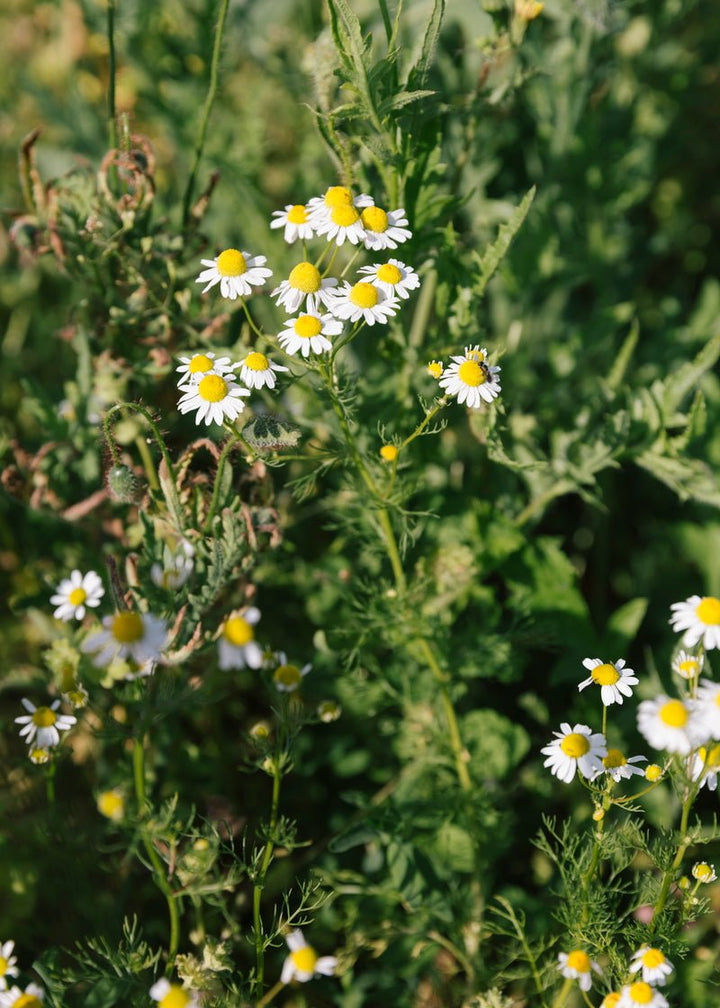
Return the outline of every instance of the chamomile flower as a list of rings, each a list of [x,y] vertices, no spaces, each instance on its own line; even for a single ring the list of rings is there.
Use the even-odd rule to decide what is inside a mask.
[[[64,690],[61,694],[63,700],[75,709],[82,709],[88,705],[89,695],[87,689],[81,683],[77,682],[70,689]]]
[[[152,615],[134,610],[123,610],[111,615],[104,617],[102,621],[104,629],[91,635],[82,643],[81,648],[84,653],[88,653],[96,666],[103,667],[118,659],[132,659],[139,667],[148,664],[153,665],[159,659],[166,642],[167,630],[165,621]]]
[[[206,374],[198,383],[179,387],[183,394],[178,402],[178,411],[183,414],[196,410],[195,423],[199,424],[204,421],[207,426],[213,422],[222,425],[225,420],[233,421],[246,409],[242,398],[251,395],[250,390],[239,385],[231,378],[214,373]]]
[[[206,374],[225,374],[233,371],[234,367],[229,356],[217,357],[212,351],[206,351],[201,353],[197,353],[192,356],[182,356],[178,358],[182,364],[175,369],[179,374],[177,381],[178,386],[197,384]]]
[[[200,1003],[193,991],[178,984],[172,984],[165,978],[160,978],[150,989],[149,993],[151,998],[158,1003],[159,1008],[200,1008]]]
[[[301,684],[302,680],[311,670],[311,664],[306,664],[301,668],[287,662],[287,655],[283,652],[279,652],[276,657],[279,663],[273,674],[273,680],[275,685],[279,692],[293,692],[297,690]]]
[[[17,960],[16,956],[12,955],[14,947],[14,941],[6,941],[0,945],[0,990],[7,990],[7,978],[17,976],[19,971],[16,965]]]
[[[115,788],[98,793],[96,801],[96,806],[101,815],[115,822],[121,821],[125,815],[125,800],[123,792],[120,788]]]
[[[629,779],[634,775],[645,776],[645,771],[643,768],[633,765],[642,762],[647,762],[647,757],[640,755],[627,758],[619,749],[613,748],[609,748],[606,756],[602,758],[603,772],[608,774],[616,783],[623,779]]]
[[[332,343],[328,337],[339,335],[343,328],[343,323],[331,314],[321,314],[308,312],[288,320],[285,324],[286,328],[278,336],[278,341],[283,350],[289,355],[300,353],[303,357],[307,358],[311,352],[315,355],[332,350]]]
[[[672,669],[677,675],[686,680],[693,680],[698,678],[702,670],[704,662],[704,653],[695,655],[682,649],[681,648],[672,660]]]
[[[30,744],[39,749],[47,749],[58,745],[60,741],[60,732],[67,731],[75,725],[77,720],[74,716],[55,713],[60,705],[60,699],[53,701],[51,705],[37,707],[24,697],[21,701],[23,707],[30,713],[15,718],[15,723],[22,725],[19,733],[26,743]]]
[[[288,368],[272,362],[264,354],[252,350],[240,363],[240,378],[251,389],[255,388],[260,389],[265,386],[271,389],[275,387],[276,379],[275,372],[288,372]]]
[[[693,647],[701,641],[706,650],[720,648],[720,599],[711,596],[701,597],[697,595],[693,595],[685,601],[671,605],[672,614],[670,619],[673,629],[677,632],[685,632],[681,642],[687,647]]]
[[[398,260],[392,258],[383,264],[377,264],[361,267],[358,271],[358,275],[363,276],[390,295],[396,295],[403,299],[408,299],[410,291],[419,287],[420,280],[416,272],[410,267]]]
[[[693,878],[702,883],[711,883],[717,879],[717,875],[712,864],[705,862],[698,862],[693,865],[692,872]]]
[[[318,974],[329,976],[334,974],[337,964],[337,959],[333,956],[318,957],[316,952],[306,941],[300,929],[295,929],[286,936],[286,940],[290,953],[284,963],[281,974],[281,982],[286,985],[293,980],[306,983]]]
[[[209,260],[203,259],[202,264],[208,268],[202,271],[195,282],[206,284],[201,293],[206,292],[219,283],[221,295],[231,300],[252,295],[252,287],[261,287],[272,274],[272,270],[264,267],[266,256],[252,256],[247,252],[231,248],[223,251],[215,259]]]
[[[343,204],[330,209],[328,213],[318,218],[315,227],[318,236],[325,235],[328,241],[334,241],[338,247],[343,245],[346,240],[355,246],[364,240],[365,232],[360,213],[352,204]]]
[[[254,627],[259,621],[261,617],[260,611],[255,607],[249,607],[240,613],[232,614],[223,623],[218,641],[219,666],[221,670],[248,667],[256,669],[261,667],[263,660],[263,652],[255,640]]]
[[[617,1008],[617,1006],[621,996],[621,992],[617,991],[613,991],[606,995],[600,1005],[600,1008]]]
[[[442,361],[432,360],[427,365],[427,371],[430,376],[437,380],[441,379],[443,372],[443,365]]]
[[[588,725],[576,724],[572,729],[569,723],[561,723],[561,732],[554,732],[555,738],[540,751],[547,756],[543,765],[549,767],[552,774],[565,783],[569,783],[574,779],[576,771],[588,779],[593,779],[598,773],[603,771],[602,759],[608,754],[604,735],[600,733],[593,733]]]
[[[50,761],[52,753],[50,749],[36,746],[31,746],[28,751],[28,757],[34,765],[45,765]]]
[[[403,208],[388,212],[374,204],[362,208],[361,218],[365,231],[364,243],[366,248],[376,251],[386,249],[394,249],[411,238],[413,233],[407,228],[408,222]]]
[[[668,978],[674,969],[672,964],[659,949],[644,945],[633,954],[629,969],[631,973],[641,971],[642,980],[649,984],[662,986],[666,983]]]
[[[600,974],[600,968],[583,950],[575,950],[567,954],[562,952],[558,956],[558,968],[564,977],[578,980],[581,990],[586,991],[590,990],[592,983],[592,970]]]
[[[606,663],[597,658],[585,658],[582,663],[585,668],[591,672],[590,676],[578,685],[579,692],[593,683],[601,686],[601,701],[606,707],[614,703],[623,704],[623,697],[633,696],[631,687],[639,682],[632,669],[626,668],[624,659],[619,659],[612,663]]]
[[[19,988],[14,986],[9,990],[0,993],[0,1008],[42,1008],[44,997],[44,990],[39,986],[31,982],[23,991]]]
[[[270,224],[270,229],[284,228],[284,241],[292,245],[297,239],[306,240],[313,238],[314,230],[309,218],[306,206],[302,204],[289,204],[281,211],[274,211],[272,215],[273,219]]]
[[[666,998],[657,990],[644,981],[639,981],[623,987],[620,993],[620,997],[617,1003],[617,1008],[669,1008],[669,1004]]]
[[[697,691],[695,709],[698,719],[702,724],[708,739],[720,739],[720,684],[707,679],[701,679]]]
[[[67,621],[73,619],[82,620],[85,615],[87,608],[96,608],[105,592],[100,577],[94,570],[83,575],[77,568],[71,572],[70,577],[61,581],[54,594],[50,599],[51,604],[57,606],[54,613],[55,618]]]
[[[700,742],[698,726],[695,719],[692,701],[684,701],[677,699],[671,699],[663,694],[655,699],[643,701],[639,704],[637,718],[638,730],[653,748],[671,753],[687,754]]]
[[[501,386],[497,376],[500,370],[500,366],[491,366],[487,364],[487,349],[477,346],[465,348],[464,356],[452,356],[452,363],[443,372],[439,380],[440,386],[445,389],[446,393],[456,397],[459,404],[464,404],[472,408],[478,408],[483,400],[489,403],[500,394]]]
[[[288,314],[294,314],[305,301],[305,311],[314,313],[320,310],[320,303],[330,308],[333,289],[337,284],[337,279],[331,277],[323,278],[315,265],[306,260],[297,264],[291,271],[288,279],[283,281],[271,292],[271,296],[276,298],[276,305],[283,305]]]
[[[703,746],[699,747],[690,760],[689,775],[693,780],[701,779],[701,787],[706,787],[710,791],[716,791],[720,769],[720,745],[716,745],[710,748]]]
[[[329,307],[334,317],[355,322],[362,320],[369,325],[373,325],[377,322],[383,324],[387,323],[390,317],[395,315],[399,304],[397,299],[369,282],[360,281],[352,285],[345,280],[344,286],[335,293]]]
[[[342,186],[330,186],[323,196],[310,198],[307,205],[308,217],[314,228],[327,221],[333,210],[344,207],[362,207],[372,204],[372,198],[364,193],[354,198],[349,188]]]

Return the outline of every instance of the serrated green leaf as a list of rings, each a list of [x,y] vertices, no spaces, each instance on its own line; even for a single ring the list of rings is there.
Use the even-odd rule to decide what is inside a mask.
[[[534,185],[527,193],[519,205],[515,209],[507,222],[500,226],[496,240],[487,248],[482,256],[475,254],[474,259],[479,271],[479,275],[473,286],[473,290],[477,297],[482,296],[489,281],[492,277],[505,256],[513,239],[526,217],[535,195],[536,189]]]
[[[720,356],[720,333],[712,337],[692,361],[680,367],[667,377],[663,385],[662,405],[666,416],[671,416],[677,409],[688,392],[695,387],[702,376],[714,366]]]
[[[720,508],[720,483],[715,475],[702,460],[676,458],[663,454],[659,449],[652,449],[640,454],[635,460],[637,464],[651,473],[675,492],[681,500],[691,499]]]
[[[420,56],[408,75],[408,87],[421,88],[424,83],[433,60],[435,51],[439,37],[445,9],[445,0],[435,0],[434,7],[429,19],[423,40]]]
[[[636,319],[633,319],[628,334],[625,339],[621,348],[616,356],[610,372],[606,380],[606,384],[609,389],[614,391],[618,389],[624,379],[629,364],[632,356],[637,345],[639,334],[639,325]]]
[[[414,91],[404,91],[385,100],[379,107],[378,112],[382,116],[425,98],[434,96],[437,92],[430,90],[418,90]]]

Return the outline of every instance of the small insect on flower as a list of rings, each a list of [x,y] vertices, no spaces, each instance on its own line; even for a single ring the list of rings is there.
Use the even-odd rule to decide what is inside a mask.
[[[49,706],[37,707],[25,698],[20,701],[29,714],[14,718],[15,722],[23,726],[19,733],[25,742],[38,749],[47,749],[57,746],[60,741],[60,733],[68,730],[76,724],[77,720],[74,716],[55,713],[60,705],[60,700],[56,700]]]
[[[261,287],[271,275],[273,270],[263,267],[267,260],[265,256],[252,256],[247,252],[231,248],[223,251],[213,260],[201,260],[203,265],[209,268],[202,271],[196,280],[197,283],[204,283],[203,294],[219,283],[221,295],[231,300],[252,295],[252,287]]]
[[[306,941],[300,929],[295,929],[286,936],[286,940],[290,953],[284,963],[281,974],[281,982],[287,984],[291,981],[307,982],[317,975],[333,975],[337,965],[337,959],[333,956],[318,957],[315,951]]]
[[[671,605],[672,614],[670,620],[673,630],[684,633],[682,641],[686,647],[693,647],[700,642],[706,650],[720,648],[720,599],[711,596],[703,597],[693,595],[685,601]]]
[[[570,979],[578,979],[581,990],[586,991],[590,990],[592,983],[591,971],[601,972],[598,964],[594,961],[582,950],[574,950],[568,954],[559,952],[558,959],[558,968],[563,976]]]
[[[15,986],[8,990],[0,993],[0,1008],[42,1008],[45,992],[41,987],[31,982],[26,988],[24,992]]]
[[[373,204],[363,208],[361,218],[365,231],[364,243],[366,248],[376,251],[387,249],[394,249],[411,238],[413,233],[407,227],[409,222],[405,216],[405,209],[401,208],[388,212]]]
[[[642,980],[653,985],[664,985],[674,969],[672,964],[659,949],[644,945],[633,954],[629,968],[631,973],[642,971]]]
[[[217,358],[213,352],[207,351],[202,353],[197,353],[190,357],[186,356],[180,356],[181,365],[175,369],[179,374],[177,381],[178,387],[197,384],[205,375],[213,373],[222,375],[233,371],[235,366],[231,361],[230,357],[225,356]]]
[[[185,988],[178,984],[172,984],[165,978],[160,978],[150,989],[149,993],[151,998],[158,1003],[159,1008],[200,1008],[200,1003],[192,990]]]
[[[55,593],[50,599],[51,604],[57,606],[54,613],[55,618],[67,621],[73,619],[82,620],[88,608],[93,608],[98,606],[104,594],[104,588],[98,574],[93,570],[83,575],[78,569],[72,571],[70,577],[61,581]]]
[[[276,383],[276,372],[288,372],[288,368],[272,362],[264,354],[252,350],[240,363],[240,377],[250,389],[266,387],[273,389]]]
[[[616,1008],[669,1008],[669,1004],[666,998],[657,990],[644,981],[640,981],[623,987]]]
[[[361,267],[357,274],[382,289],[389,295],[395,295],[403,299],[409,299],[409,292],[419,287],[420,280],[417,274],[411,267],[396,259],[391,258],[385,264],[377,264]]]
[[[306,206],[301,204],[289,204],[281,211],[273,211],[272,215],[273,219],[270,224],[270,229],[284,228],[284,241],[291,244],[297,240],[310,240],[313,236],[314,230],[309,218]]]
[[[294,692],[300,687],[302,680],[311,670],[311,664],[305,664],[302,668],[288,663],[286,654],[280,651],[277,655],[277,660],[280,663],[273,673],[273,680],[275,685],[279,692]]]
[[[643,701],[639,704],[637,718],[638,730],[652,747],[659,750],[686,755],[703,740],[699,735],[698,727],[694,718],[694,702],[671,699],[663,694],[655,699]]]
[[[165,621],[153,615],[132,610],[124,610],[112,615],[104,617],[102,621],[104,629],[91,635],[82,643],[81,648],[84,653],[88,653],[96,666],[105,667],[118,658],[131,659],[139,665],[146,663],[154,664],[159,659],[166,642],[167,628]]]
[[[283,350],[289,355],[293,355],[299,352],[303,357],[307,358],[311,352],[315,355],[332,350],[332,343],[328,337],[338,335],[342,332],[343,324],[340,320],[334,318],[331,313],[321,314],[308,312],[288,320],[285,324],[286,328],[278,335],[278,341]]]
[[[364,321],[368,325],[373,325],[377,322],[384,324],[388,323],[389,318],[395,315],[399,306],[398,300],[371,283],[361,281],[352,285],[345,281],[344,286],[335,293],[329,307],[333,315],[340,319],[348,320],[352,322]]]
[[[698,862],[693,865],[692,872],[693,877],[698,881],[702,883],[710,883],[718,879],[713,865],[706,862]]]
[[[628,758],[618,749],[614,748],[609,748],[607,754],[602,760],[603,768],[603,772],[607,774],[617,783],[623,779],[629,779],[634,775],[645,776],[645,770],[638,766],[632,765],[641,762],[647,762],[647,757],[640,755]]]
[[[588,725],[576,724],[572,729],[569,723],[562,723],[560,732],[554,732],[555,738],[540,751],[547,756],[543,765],[550,768],[551,773],[565,783],[569,783],[574,779],[576,771],[588,779],[592,779],[603,771],[602,759],[608,754],[604,735],[600,733],[593,733]]]
[[[19,971],[16,965],[17,960],[16,956],[12,955],[14,947],[14,941],[10,940],[0,944],[0,991],[7,991],[7,981],[8,977],[16,977]]]
[[[449,394],[456,397],[459,404],[464,404],[472,408],[478,408],[483,401],[489,403],[501,393],[501,386],[496,374],[502,369],[498,366],[488,366],[487,361],[487,349],[476,346],[466,347],[464,356],[455,355],[451,357],[452,363],[443,372],[439,382],[440,386]]]
[[[255,669],[260,668],[263,662],[263,652],[255,640],[253,627],[258,623],[261,617],[260,610],[255,607],[249,607],[241,612],[231,614],[223,623],[218,641],[218,648],[219,668],[223,670],[248,667]]]
[[[204,421],[207,426],[213,423],[222,425],[225,420],[234,421],[245,409],[243,398],[251,395],[250,390],[239,385],[231,378],[210,372],[195,384],[179,387],[183,394],[178,402],[178,411],[183,414],[196,410],[195,423],[199,424]]]
[[[598,684],[601,688],[601,700],[604,706],[608,706],[614,703],[623,704],[623,696],[628,697],[633,696],[631,687],[639,682],[632,669],[625,667],[625,661],[621,658],[612,663],[604,663],[598,658],[585,658],[582,663],[585,668],[591,672],[590,676],[578,685],[579,692],[591,684]]]
[[[288,314],[294,314],[305,301],[305,310],[311,313],[319,312],[321,304],[330,307],[333,288],[337,286],[337,279],[329,277],[323,279],[319,271],[315,265],[306,260],[297,264],[291,271],[288,279],[283,281],[271,292],[271,296],[276,298],[276,305],[283,305]]]

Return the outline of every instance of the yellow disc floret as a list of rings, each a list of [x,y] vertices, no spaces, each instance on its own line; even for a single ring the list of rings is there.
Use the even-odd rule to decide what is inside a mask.
[[[371,308],[376,306],[379,300],[377,288],[372,284],[365,282],[358,282],[352,288],[348,295],[351,302],[360,308],[365,309]]]
[[[79,606],[83,604],[87,597],[87,592],[81,587],[79,587],[74,589],[69,593],[68,598],[69,603],[74,606]]]
[[[32,723],[39,728],[46,728],[54,725],[57,720],[57,716],[53,710],[46,706],[40,706],[32,713]]]
[[[578,733],[570,733],[563,738],[559,747],[565,755],[572,758],[577,759],[587,754],[590,749],[590,743],[586,735]]]
[[[132,644],[142,639],[144,632],[144,628],[141,615],[137,612],[128,610],[117,613],[112,621],[111,628],[111,632],[116,641],[123,644]]]
[[[708,625],[720,625],[720,599],[713,597],[703,597],[696,608],[696,615],[699,620]]]
[[[297,336],[304,338],[310,338],[316,336],[321,332],[322,326],[321,320],[314,316],[310,315],[300,315],[294,323],[294,330]]]
[[[297,666],[285,664],[278,667],[273,674],[274,681],[279,685],[284,687],[289,690],[297,688],[302,680],[302,674]]]
[[[663,768],[656,764],[649,764],[645,770],[645,777],[649,782],[654,783],[661,779],[663,772]]]
[[[189,373],[192,374],[204,373],[212,370],[213,362],[206,354],[195,354],[189,363],[188,368]]]
[[[609,663],[604,663],[594,668],[591,672],[591,676],[594,682],[601,686],[614,684],[619,680],[620,675],[615,666]]]
[[[642,965],[650,969],[655,969],[665,963],[666,959],[665,955],[658,949],[654,948],[648,948],[641,957]]]
[[[309,946],[305,946],[290,953],[290,958],[297,969],[305,973],[313,973],[318,958],[313,948]]]
[[[624,755],[620,750],[613,748],[609,748],[606,756],[602,760],[603,765],[608,769],[617,768],[625,765],[627,761]]]
[[[584,951],[576,950],[568,954],[566,966],[582,973],[586,973],[590,971],[591,967],[591,963],[589,957]]]
[[[197,387],[197,393],[201,398],[207,402],[221,402],[227,395],[228,387],[227,383],[220,375],[214,374],[209,374],[200,380]]]
[[[654,997],[654,992],[652,987],[644,981],[640,981],[631,985],[629,989],[629,996],[631,1001],[637,1004],[643,1005],[651,1003]]]
[[[185,1008],[191,1001],[189,994],[178,985],[170,985],[169,990],[159,1002],[159,1008]]]
[[[42,1002],[39,998],[32,994],[24,993],[19,998],[12,1002],[14,1008],[43,1008]]]
[[[340,206],[352,204],[352,195],[348,188],[341,186],[334,186],[328,188],[325,194],[324,201],[327,207],[333,208]]]
[[[476,387],[485,383],[487,379],[486,374],[478,362],[474,360],[466,360],[459,366],[457,374],[460,381],[467,386]]]
[[[267,357],[261,353],[257,352],[251,352],[245,359],[245,366],[254,371],[263,371],[267,370],[269,366]]]
[[[244,257],[242,253],[236,249],[227,249],[218,256],[216,262],[216,267],[221,276],[228,277],[233,277],[243,275],[247,270],[247,265]]]
[[[688,720],[688,712],[681,700],[670,700],[661,707],[659,711],[659,719],[666,725],[673,728],[683,728],[686,724]]]
[[[251,642],[254,638],[254,632],[250,623],[240,616],[234,616],[229,618],[225,623],[223,629],[223,636],[234,646],[241,647]]]
[[[398,449],[395,445],[387,444],[378,449],[380,455],[386,462],[394,462],[398,456]]]
[[[360,220],[360,215],[357,211],[351,204],[347,205],[343,204],[338,206],[333,207],[330,216],[332,223],[342,227],[348,227]]]
[[[98,795],[97,802],[97,807],[99,812],[105,817],[114,821],[118,821],[123,818],[125,809],[124,799],[121,793],[117,790],[112,790],[102,792]]]
[[[315,293],[321,288],[321,276],[319,270],[311,263],[306,261],[298,264],[293,268],[289,276],[289,282],[290,286],[306,294]]]
[[[442,376],[443,372],[443,367],[442,362],[436,361],[430,361],[427,366],[427,371],[433,378],[438,379]]]
[[[361,218],[363,225],[367,230],[380,233],[385,232],[388,226],[388,220],[386,212],[380,208],[373,205],[362,210]]]
[[[295,224],[302,224],[307,222],[307,214],[305,205],[293,205],[287,214],[287,222]]]
[[[396,285],[402,278],[402,272],[398,267],[391,263],[386,263],[379,267],[376,274],[378,279],[379,280],[389,284]]]

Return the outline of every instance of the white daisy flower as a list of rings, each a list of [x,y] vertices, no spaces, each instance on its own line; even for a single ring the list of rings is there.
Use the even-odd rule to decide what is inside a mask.
[[[617,1008],[618,1003],[622,993],[618,991],[613,991],[604,997],[600,1005],[600,1008]]]
[[[660,950],[644,944],[640,949],[633,954],[629,968],[630,973],[642,971],[642,980],[649,984],[662,986],[666,983],[669,976],[675,968]]]
[[[16,956],[12,955],[14,947],[14,941],[6,941],[0,945],[0,990],[7,990],[7,977],[17,977],[19,971],[16,965],[17,960]]]
[[[699,681],[696,698],[695,710],[708,739],[720,739],[720,684],[707,679],[703,679]]]
[[[167,544],[163,550],[163,564],[157,562],[152,564],[150,573],[152,581],[156,586],[166,590],[173,590],[183,585],[188,579],[194,567],[194,547],[185,540],[177,550],[172,550]]]
[[[694,780],[701,779],[701,787],[706,787],[710,791],[716,791],[720,769],[720,744],[709,749],[704,746],[699,747],[690,759],[689,776]]]
[[[201,293],[206,292],[219,283],[221,295],[231,300],[252,295],[252,287],[261,287],[271,275],[273,270],[263,267],[267,260],[265,256],[251,256],[248,252],[230,248],[223,251],[213,260],[201,260],[203,265],[209,268],[202,271],[195,282],[206,284]]]
[[[625,661],[621,658],[612,663],[604,663],[598,658],[587,658],[582,661],[583,666],[592,673],[589,677],[578,685],[579,691],[594,683],[601,687],[601,701],[606,706],[623,703],[623,696],[628,697],[633,696],[631,687],[639,682],[632,669],[625,667]]]
[[[178,984],[172,984],[165,978],[160,978],[150,989],[149,993],[151,998],[159,1004],[159,1008],[200,1008],[200,1002],[194,992]]]
[[[246,409],[242,398],[251,395],[250,390],[238,385],[232,378],[213,373],[206,375],[195,384],[179,387],[183,394],[179,400],[177,408],[180,413],[196,412],[195,423],[199,424],[204,421],[207,426],[213,422],[222,425],[225,419],[233,421]]]
[[[591,972],[601,973],[600,966],[583,951],[575,950],[568,954],[562,952],[558,956],[558,968],[563,976],[570,979],[578,979],[581,990],[586,991],[590,990],[592,983]]]
[[[275,656],[278,662],[278,666],[273,673],[273,680],[279,692],[293,692],[297,690],[301,684],[302,680],[311,670],[311,664],[306,664],[301,668],[287,663],[287,656],[284,652],[280,652]]]
[[[714,868],[714,865],[706,862],[698,862],[693,865],[692,872],[693,877],[698,881],[702,883],[711,883],[717,879],[717,875]]]
[[[141,667],[146,663],[154,663],[159,659],[166,642],[167,630],[165,621],[152,615],[134,610],[124,610],[103,618],[102,622],[104,630],[94,633],[81,644],[81,651],[89,654],[95,665],[102,667],[109,665],[115,659],[131,659]]]
[[[637,718],[638,730],[652,747],[659,750],[686,755],[701,741],[699,728],[695,719],[692,701],[684,701],[677,699],[671,699],[663,694],[655,699],[643,701],[639,704]]]
[[[8,990],[0,993],[0,1008],[41,1008],[44,1000],[44,990],[39,986],[31,982],[26,988],[24,992],[15,986]]]
[[[314,313],[320,310],[319,306],[322,304],[329,309],[332,296],[332,290],[337,284],[337,279],[330,277],[323,279],[319,271],[315,265],[306,260],[297,264],[291,271],[288,279],[283,281],[271,292],[271,296],[276,298],[276,304],[284,306],[287,313],[292,314],[296,312],[305,301],[306,312]]]
[[[289,355],[293,355],[299,352],[306,359],[310,353],[318,354],[332,350],[332,345],[329,336],[339,335],[343,328],[343,323],[329,314],[308,313],[290,319],[285,323],[286,327],[278,336],[278,341],[283,350]]]
[[[265,386],[271,389],[275,387],[276,379],[275,372],[288,372],[288,368],[272,362],[263,354],[252,350],[240,363],[240,377],[247,386],[251,389],[255,388],[260,389]]]
[[[643,768],[633,765],[642,762],[647,762],[647,757],[640,755],[628,758],[618,749],[614,748],[608,748],[607,754],[602,760],[603,769],[602,772],[607,773],[616,783],[623,779],[629,779],[634,775],[645,776],[645,772]]]
[[[443,372],[439,380],[440,386],[445,389],[446,393],[457,397],[458,404],[477,409],[483,400],[489,403],[500,394],[501,386],[496,376],[500,370],[500,366],[491,366],[487,364],[487,349],[477,346],[465,348],[464,356],[452,356],[452,363]]]
[[[327,214],[317,218],[316,231],[318,236],[325,235],[328,241],[334,240],[338,247],[343,245],[346,239],[352,244],[356,245],[362,242],[365,236],[365,232],[359,211],[353,206],[353,204],[332,207]]]
[[[223,624],[218,642],[219,666],[221,670],[248,667],[256,669],[261,667],[263,660],[263,652],[255,640],[253,627],[258,623],[261,617],[260,611],[255,607],[249,607],[240,613],[229,616]]]
[[[305,983],[318,974],[329,976],[334,974],[337,964],[337,959],[333,956],[318,957],[315,951],[306,941],[300,929],[295,929],[286,936],[286,940],[290,953],[284,963],[281,974],[281,983],[287,984],[294,980]]]
[[[685,601],[671,605],[672,614],[670,620],[671,625],[676,632],[685,632],[682,641],[685,646],[692,647],[701,642],[706,650],[720,648],[720,599],[711,596],[701,597],[697,595],[693,595]]]
[[[390,316],[394,316],[399,306],[399,301],[395,298],[371,283],[362,280],[352,285],[345,280],[343,288],[338,290],[334,295],[329,309],[335,317],[355,322],[362,320],[369,325],[374,325],[376,321],[384,324],[388,322]]]
[[[309,220],[307,209],[305,205],[295,205],[289,204],[281,211],[274,211],[272,215],[273,219],[270,224],[270,229],[284,228],[284,241],[291,244],[298,239],[305,240],[312,239],[314,232],[313,227]]]
[[[403,299],[408,299],[410,291],[419,287],[420,280],[416,272],[410,267],[398,260],[390,258],[385,264],[377,264],[361,267],[358,271],[358,275],[365,276],[372,283],[379,287],[390,295],[397,295]]]
[[[55,713],[60,705],[60,699],[55,700],[50,706],[37,707],[25,698],[20,701],[29,714],[14,718],[15,722],[23,726],[19,733],[26,743],[30,744],[39,749],[47,749],[57,746],[60,741],[60,733],[68,730],[74,726],[77,720],[74,716]]]
[[[76,569],[71,572],[70,577],[61,581],[54,594],[50,599],[50,603],[57,606],[54,613],[55,618],[67,621],[73,619],[82,620],[85,615],[87,608],[94,608],[98,606],[104,593],[104,588],[98,574],[93,570],[84,575]]]
[[[324,196],[311,198],[308,202],[307,207],[309,220],[314,228],[328,220],[333,210],[344,207],[362,207],[372,204],[372,198],[364,194],[354,197],[349,189],[343,186],[332,186],[327,189]]]
[[[677,675],[686,680],[690,680],[697,679],[701,673],[705,657],[703,652],[696,656],[681,648],[672,660],[672,669]]]
[[[372,204],[363,208],[361,218],[365,231],[364,243],[366,248],[374,250],[395,249],[397,245],[403,243],[412,237],[412,232],[407,228],[408,222],[403,208],[388,212]]]
[[[554,732],[555,738],[540,751],[547,756],[543,765],[549,767],[552,774],[565,783],[569,783],[574,779],[576,770],[586,778],[592,779],[603,770],[602,760],[607,754],[607,746],[603,733],[593,733],[588,725],[576,724],[572,729],[569,723],[561,723],[561,732]]]
[[[190,357],[186,356],[180,356],[181,365],[175,369],[180,375],[176,382],[178,386],[197,384],[205,375],[213,373],[222,375],[232,371],[234,366],[228,356],[217,358],[213,352],[207,351],[201,353],[197,353]]]
[[[617,1008],[669,1008],[669,1004],[666,998],[657,990],[644,981],[640,981],[623,987],[620,993],[620,997],[617,1003]]]

